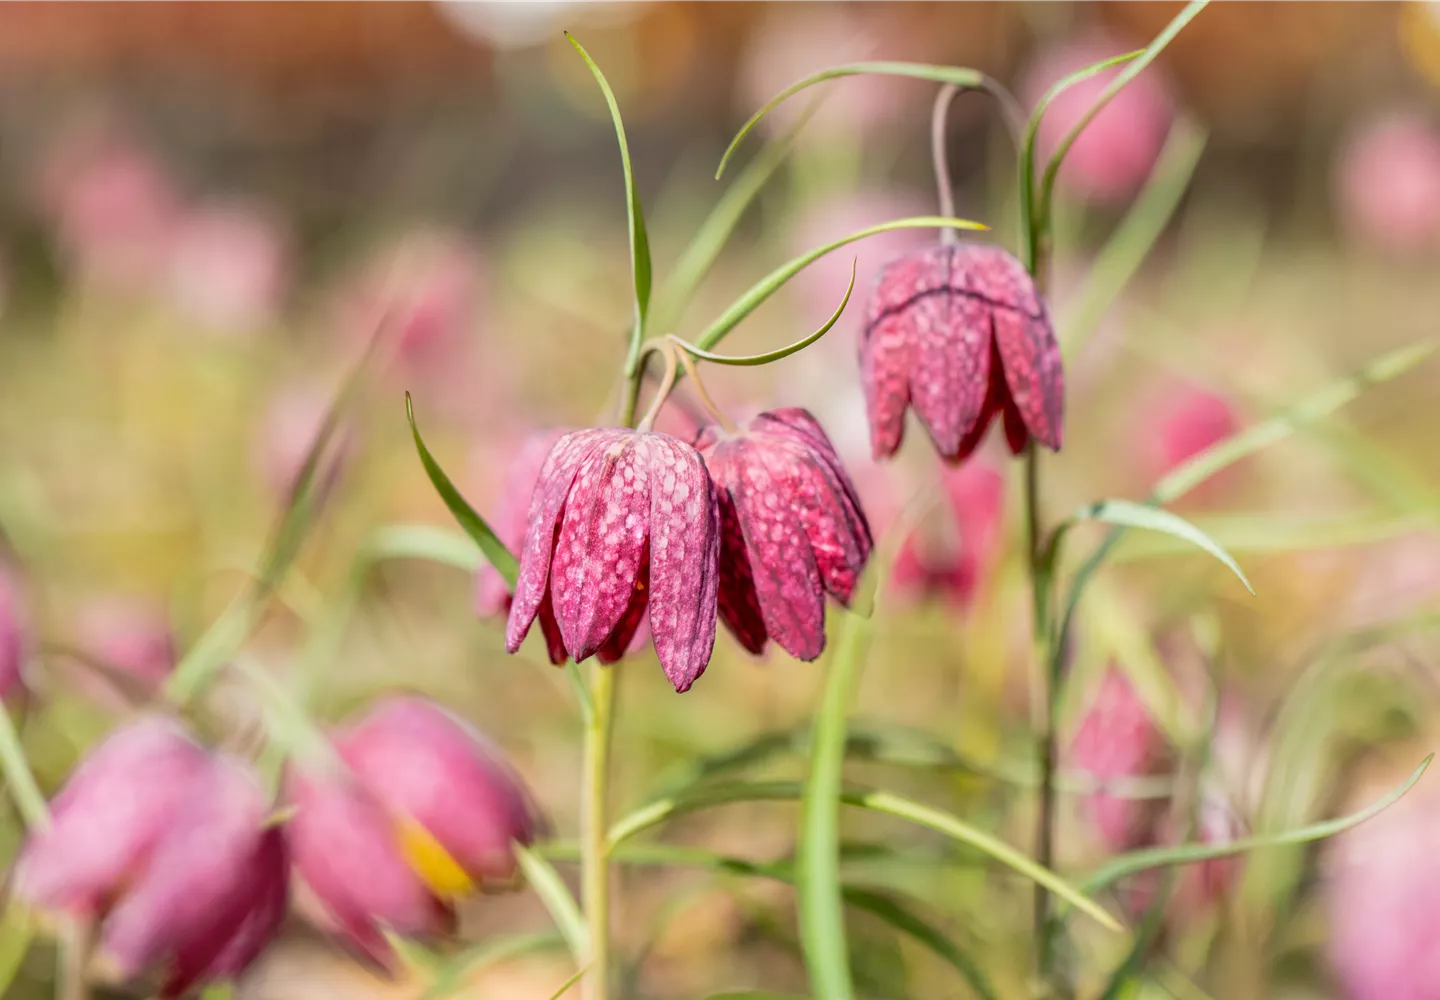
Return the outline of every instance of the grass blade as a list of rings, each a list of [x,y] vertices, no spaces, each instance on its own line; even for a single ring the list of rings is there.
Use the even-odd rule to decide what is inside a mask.
[[[1157,507],[1119,499],[1101,500],[1080,510],[1073,517],[1079,520],[1091,520],[1123,527],[1137,527],[1159,532],[1185,541],[1209,553],[1229,568],[1253,595],[1254,589],[1232,556],[1201,530],[1183,518]]]
[[[472,538],[430,524],[389,524],[375,530],[364,543],[362,559],[365,566],[375,562],[402,559],[412,559],[432,562],[469,572],[477,571],[482,564],[482,553]]]
[[[777,291],[792,277],[815,260],[834,250],[867,237],[889,231],[908,228],[949,228],[963,230],[984,230],[988,228],[983,224],[967,220],[931,216],[900,219],[859,230],[833,242],[814,249],[793,259],[775,270],[753,286],[734,302],[692,342],[701,350],[710,350],[752,312]]]
[[[1206,5],[1209,0],[1191,0],[1146,48],[1133,58],[1126,60],[1127,64],[1116,76],[1061,142],[1052,156],[1043,175],[1038,201],[1038,219],[1047,220],[1056,176],[1066,156],[1079,136],[1101,110],[1127,85],[1147,67]],[[1037,127],[1040,115],[1038,111],[1033,120]],[[1109,68],[1102,63],[1101,68]]]
[[[405,396],[406,415],[420,460],[432,484],[460,526],[476,544],[489,562],[500,574],[507,586],[513,591],[518,571],[517,560],[487,523],[467,502],[431,454],[424,442],[415,422],[411,397],[408,391]]]
[[[419,1000],[444,1000],[461,989],[464,980],[493,965],[517,956],[563,944],[565,939],[553,932],[539,932],[512,936],[485,942],[458,955],[444,964],[433,982],[421,996]]]
[[[1163,231],[1187,189],[1207,142],[1207,131],[1191,118],[1181,118],[1173,125],[1150,177],[1127,213],[1096,258],[1078,301],[1060,332],[1061,345],[1067,360],[1073,359],[1098,327],[1101,319],[1136,272]]]
[[[652,284],[652,265],[648,240],[640,199],[634,177],[626,133],[616,98],[603,73],[580,43],[566,31],[565,36],[584,60],[602,91],[613,123],[620,152],[625,183],[635,314],[631,335],[630,356],[632,361],[638,359],[638,349],[644,338]]]
[[[816,342],[828,332],[840,318],[849,301],[855,285],[858,257],[852,261],[852,270],[848,286],[841,303],[830,317],[818,330],[791,344],[767,353],[745,356],[728,356],[715,354],[692,345],[678,338],[673,341],[682,349],[693,356],[710,362],[733,366],[758,366],[777,361],[796,353]]]
[[[1100,867],[1080,884],[1083,891],[1090,893],[1098,892],[1122,878],[1146,870],[1238,855],[1265,848],[1305,844],[1334,836],[1373,818],[1400,800],[1417,783],[1434,758],[1432,754],[1426,757],[1407,780],[1377,801],[1361,810],[1345,816],[1274,834],[1242,838],[1223,844],[1208,844],[1198,843],[1136,851],[1115,859]]]
[[[842,77],[858,75],[885,75],[905,77],[958,86],[967,89],[986,89],[999,86],[982,72],[967,68],[903,62],[873,61],[839,65],[817,72],[798,81],[783,90],[754,113],[732,140],[722,157],[715,176],[719,179],[737,148],[744,139],[769,112],[795,94],[815,84]]]
[[[527,881],[545,905],[559,931],[578,963],[586,963],[589,950],[589,933],[585,920],[568,888],[550,863],[534,850],[516,844],[514,847],[521,871]]]
[[[997,994],[984,973],[966,953],[940,931],[910,910],[892,896],[871,890],[848,886],[844,891],[844,898],[847,904],[869,913],[920,942],[953,967],[970,986],[973,992],[983,1000],[995,1000]]]

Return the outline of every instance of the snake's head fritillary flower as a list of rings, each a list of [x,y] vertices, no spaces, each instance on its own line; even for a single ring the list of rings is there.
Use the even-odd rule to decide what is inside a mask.
[[[895,563],[894,582],[903,593],[945,596],[961,607],[967,607],[994,570],[1002,553],[1005,486],[1005,476],[990,462],[977,459],[946,470],[943,476],[944,499],[939,517],[921,524],[903,541]]]
[[[26,603],[18,577],[11,567],[0,561],[0,703],[8,702],[11,698],[20,695],[23,689],[25,663],[29,653],[29,624]]]
[[[343,766],[317,765],[313,770],[297,766],[286,777],[286,799],[297,808],[286,829],[296,873],[324,912],[325,921],[359,952],[384,968],[395,960],[384,930],[412,937],[440,933],[453,922],[447,903],[436,895],[406,859],[398,823],[369,789]]]
[[[1126,85],[1088,124],[1071,147],[1057,178],[1073,194],[1099,202],[1112,203],[1128,199],[1145,183],[1161,153],[1175,113],[1166,84],[1153,67]],[[1100,37],[1071,42],[1039,55],[1021,88],[1021,99],[1033,107],[1051,85],[1067,75],[1124,51],[1126,47]],[[1075,83],[1053,100],[1040,122],[1037,140],[1041,163],[1047,162],[1064,138],[1088,112],[1121,69],[1116,67]]]
[[[123,981],[158,975],[163,998],[188,996],[211,983],[234,978],[253,961],[275,935],[288,903],[288,858],[282,829],[266,823],[269,801],[251,772],[238,760],[216,755],[207,759],[202,770],[188,786],[186,800],[164,832],[143,870],[124,890],[102,926],[99,949],[106,972]]]
[[[1117,669],[1109,670],[1078,728],[1071,750],[1072,764],[1103,787],[1085,797],[1084,808],[1100,837],[1111,851],[1122,852],[1153,843],[1167,804],[1165,799],[1132,797],[1124,788],[1109,792],[1103,784],[1167,773],[1173,756],[1168,743],[1129,680]]]
[[[36,909],[88,917],[102,912],[143,868],[165,832],[173,826],[195,780],[206,768],[207,754],[173,722],[157,717],[146,717],[112,733],[81,762],[51,804],[51,823],[32,833],[20,851],[11,879],[16,897]]]
[[[869,304],[861,348],[861,366],[875,458],[890,457],[901,443],[907,407],[913,407],[940,454],[950,461],[964,460],[975,450],[992,420],[1001,415],[1010,449],[1018,455],[1033,438],[1055,451],[1062,439],[1063,379],[1061,356],[1047,309],[1030,276],[1012,255],[992,245],[961,243],[932,246],[901,258],[884,269]]]
[[[713,426],[702,432],[699,443],[717,491],[721,514],[719,615],[736,638],[750,653],[760,654],[769,638],[800,660],[814,660],[824,648],[825,593],[847,605],[873,546],[871,532],[852,483],[826,434],[810,413],[797,407],[761,413],[733,435]]]
[[[517,870],[513,844],[531,844],[542,823],[521,778],[506,761],[501,750],[477,730],[433,702],[416,696],[388,698],[335,737],[335,747],[357,777],[397,819],[406,851],[414,865],[441,894],[460,895],[477,885],[510,881]]]
[[[577,661],[598,654],[603,663],[617,660],[628,648],[647,611],[653,642],[660,664],[677,691],[687,691],[709,662],[715,637],[718,581],[719,512],[713,483],[700,455],[693,447],[663,433],[614,429],[592,429],[568,433],[555,444],[542,467],[530,504],[516,590],[507,626],[507,649],[516,652],[537,615],[553,614],[566,652]]]

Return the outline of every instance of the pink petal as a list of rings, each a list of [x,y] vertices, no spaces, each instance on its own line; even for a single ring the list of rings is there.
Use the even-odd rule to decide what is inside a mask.
[[[651,590],[649,619],[656,653],[668,678],[679,693],[688,689],[705,668],[712,653],[717,620],[718,558],[720,543],[719,514],[714,485],[697,450],[666,434],[643,434],[636,445],[648,459],[651,498],[650,521]]]
[[[1034,437],[1052,450],[1059,450],[1062,442],[1063,375],[1061,354],[1047,314],[1042,310],[1037,314],[1028,314],[997,308],[994,313],[995,335],[1010,396],[1025,426]],[[1018,451],[1011,436],[1012,450]]]
[[[650,565],[648,545],[641,555],[641,564],[633,586],[630,602],[620,621],[596,654],[602,663],[611,664],[619,661],[630,650],[642,628],[648,608]]]
[[[512,459],[506,471],[503,490],[493,518],[490,522],[500,540],[514,552],[524,543],[531,500],[546,460],[555,443],[565,434],[564,430],[552,429],[529,434]],[[508,588],[498,571],[487,563],[478,570],[476,604],[480,615],[501,614],[509,611],[511,596]]]
[[[595,448],[579,463],[555,546],[550,586],[557,618],[567,650],[578,662],[594,654],[614,631],[631,604],[636,580],[646,547],[651,482],[648,455],[639,445],[644,436],[622,431],[603,446]]]
[[[741,646],[755,656],[763,652],[768,636],[756,593],[753,575],[734,501],[726,488],[717,488],[717,497],[721,518],[721,550],[719,560],[718,615]]]
[[[521,551],[516,590],[507,625],[506,645],[510,653],[518,651],[548,592],[551,562],[560,520],[580,462],[591,450],[620,432],[606,429],[576,431],[561,438],[552,449],[543,466],[530,503],[524,544]]]

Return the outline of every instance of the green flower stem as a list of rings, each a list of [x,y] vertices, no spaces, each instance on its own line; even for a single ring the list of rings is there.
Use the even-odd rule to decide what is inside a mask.
[[[607,1000],[609,984],[609,850],[607,796],[617,667],[606,667],[597,663],[593,671],[592,690],[593,710],[586,725],[582,825],[582,901],[589,934],[589,954],[582,986],[583,1000]]]
[[[47,804],[26,761],[17,730],[7,708],[0,706],[0,769],[3,773],[12,798],[27,829],[46,826],[50,822]]]

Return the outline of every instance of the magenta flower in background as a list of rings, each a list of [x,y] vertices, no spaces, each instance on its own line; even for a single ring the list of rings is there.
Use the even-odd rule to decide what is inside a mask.
[[[516,652],[536,617],[551,616],[559,630],[565,651],[578,662],[598,653],[602,662],[613,662],[626,651],[648,609],[650,629],[659,662],[677,691],[687,691],[709,662],[715,637],[720,539],[719,514],[714,485],[700,455],[693,447],[663,433],[593,428],[567,434],[556,443],[543,465],[530,505],[517,586],[507,626],[507,649]]]
[[[991,462],[977,458],[957,467],[947,468],[942,477],[944,495],[938,517],[925,521],[906,537],[896,558],[893,581],[902,594],[943,596],[962,608],[969,606],[979,589],[995,570],[1003,550],[1005,477]]]
[[[415,936],[438,934],[450,927],[454,918],[447,903],[438,897],[406,859],[395,818],[383,807],[375,796],[343,766],[319,766],[314,769],[292,768],[286,779],[286,799],[297,808],[286,829],[295,870],[329,920],[351,946],[380,966],[392,966],[395,957],[382,931]]]
[[[1143,489],[1148,490],[1167,474],[1215,444],[1232,436],[1242,428],[1242,417],[1237,407],[1226,397],[1182,379],[1172,379],[1155,391],[1141,404],[1133,426],[1140,429],[1140,461]],[[1228,468],[1192,491],[1186,499],[1207,502],[1220,498],[1232,491],[1241,470]]]
[[[813,660],[824,650],[825,593],[847,606],[874,544],[853,484],[823,429],[807,411],[795,407],[760,414],[733,435],[717,427],[706,428],[698,442],[716,489],[722,521],[718,615],[745,649],[759,655],[769,637],[797,659]]]
[[[292,270],[288,234],[278,220],[261,206],[240,201],[204,204],[188,210],[177,222],[170,250],[168,283],[171,300],[186,314],[211,329],[224,333],[243,333],[263,326],[276,315],[288,290]]]
[[[30,649],[28,608],[17,576],[12,567],[0,560],[0,705],[23,693],[24,687],[24,670]]]
[[[12,873],[12,888],[17,898],[38,910],[67,912],[81,917],[98,915],[140,874],[164,834],[173,826],[197,779],[206,771],[207,755],[174,721],[159,717],[146,717],[115,731],[86,756],[51,803],[51,824],[32,833],[22,847]]]
[[[868,307],[860,358],[875,458],[891,456],[902,442],[906,409],[913,407],[940,454],[951,462],[964,460],[977,448],[993,418],[1002,415],[1009,448],[1018,455],[1033,438],[1055,451],[1062,439],[1063,379],[1061,356],[1046,308],[1031,278],[1015,258],[996,246],[966,243],[937,245],[903,257],[886,267]]]
[[[1440,128],[1419,113],[1393,112],[1364,122],[1341,148],[1334,174],[1333,189],[1337,212],[1344,226],[1354,237],[1382,251],[1400,257],[1417,255],[1440,247]]]
[[[167,265],[179,201],[172,182],[162,165],[137,143],[117,130],[104,134],[86,130],[63,141],[43,162],[39,179],[40,198],[60,249],[69,266],[87,279],[128,290],[157,281]]]
[[[1164,737],[1128,679],[1119,669],[1111,668],[1083,718],[1072,744],[1070,754],[1071,765],[1099,782],[1138,778],[1168,773],[1174,757]],[[1155,843],[1159,824],[1168,805],[1165,799],[1140,799],[1107,792],[1103,788],[1086,796],[1081,805],[1107,849],[1119,853]]]
[[[1122,202],[1133,196],[1148,178],[1165,143],[1174,115],[1168,89],[1154,67],[1150,67],[1119,91],[1078,136],[1058,174],[1058,182],[1079,197],[1106,203]],[[1020,99],[1033,108],[1052,85],[1068,74],[1127,51],[1127,47],[1097,36],[1066,43],[1041,53],[1028,70],[1020,88]],[[1037,161],[1043,168],[1063,140],[1088,111],[1121,69],[1117,67],[1070,86],[1049,105],[1037,133]]]
[[[126,887],[102,926],[99,948],[105,968],[116,978],[129,982],[151,972],[163,976],[162,997],[179,997],[212,982],[230,979],[242,972],[274,936],[285,913],[288,897],[288,863],[282,830],[265,826],[269,801],[248,769],[236,759],[219,756],[208,758],[200,774],[190,783],[185,800],[157,843],[147,864]]]
[[[1329,961],[1348,1000],[1432,1000],[1440,995],[1440,950],[1434,946],[1434,915],[1440,895],[1440,869],[1435,848],[1436,829],[1440,827],[1440,785],[1427,774],[1410,792],[1379,815],[1333,839],[1326,848],[1323,888],[1329,932],[1327,946]],[[1382,792],[1373,785],[1361,792],[1368,803]]]

